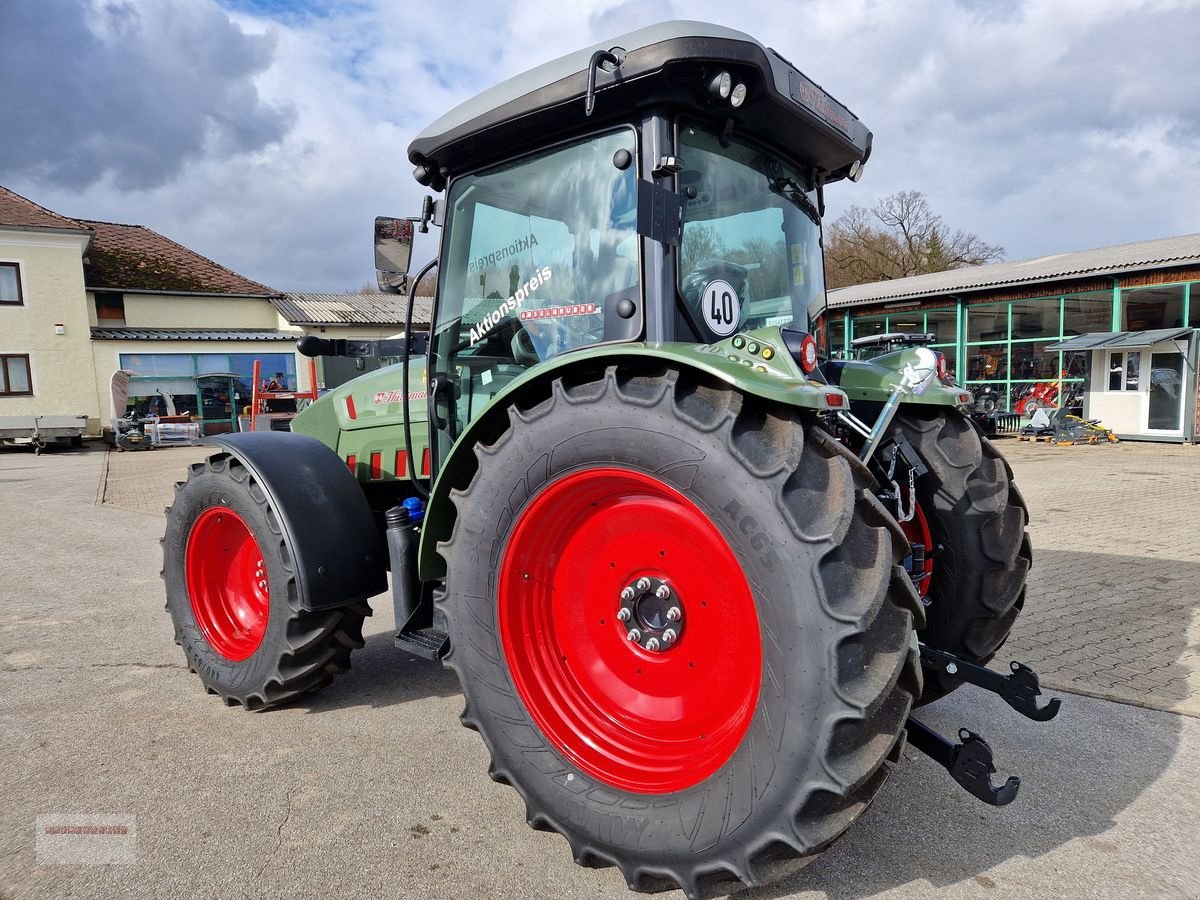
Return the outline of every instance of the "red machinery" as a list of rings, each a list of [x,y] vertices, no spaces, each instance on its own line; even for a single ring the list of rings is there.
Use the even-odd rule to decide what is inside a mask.
[[[263,381],[261,370],[261,361],[256,359],[253,365],[252,397],[250,406],[249,431],[260,431],[259,420],[267,420],[266,430],[287,430],[276,428],[275,422],[286,423],[297,414],[296,401],[303,399],[314,401],[318,399],[315,360],[308,360],[309,374],[309,391],[287,390],[273,379]],[[282,409],[284,405],[290,406],[290,409]]]

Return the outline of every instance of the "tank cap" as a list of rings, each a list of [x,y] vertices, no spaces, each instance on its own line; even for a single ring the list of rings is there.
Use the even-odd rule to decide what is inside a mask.
[[[415,496],[406,499],[402,502],[402,506],[408,511],[410,521],[417,522],[423,520],[424,510],[424,504],[420,498]]]

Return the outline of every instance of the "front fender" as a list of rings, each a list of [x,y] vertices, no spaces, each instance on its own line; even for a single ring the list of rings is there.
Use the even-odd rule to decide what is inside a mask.
[[[838,385],[852,401],[886,402],[900,382],[903,369],[908,364],[918,364],[918,358],[913,348],[906,348],[868,360],[837,361],[833,364],[826,363],[823,370],[830,380]],[[900,399],[905,405],[952,406],[962,407],[970,398],[963,400],[965,392],[963,388],[940,383],[936,381],[920,395],[907,394]]]
[[[663,365],[700,372],[729,383],[741,391],[781,404],[819,411],[849,407],[845,395],[839,388],[808,380],[788,354],[777,326],[740,334],[713,345],[671,344],[627,344],[594,346],[555,357],[521,374],[494,397],[487,407],[464,430],[441,464],[429,498],[419,546],[419,570],[422,581],[445,577],[445,563],[435,550],[438,542],[449,538],[457,515],[449,494],[455,488],[466,488],[477,466],[474,448],[477,442],[495,440],[508,426],[507,409],[514,401],[535,402],[550,395],[550,382],[571,371],[592,369],[597,374],[610,365],[654,367]]]
[[[361,487],[338,456],[323,443],[305,435],[282,432],[250,432],[211,437],[204,441],[239,459],[265,493],[278,520],[296,571],[298,601],[304,610],[332,608],[379,594],[387,589],[384,547]]]

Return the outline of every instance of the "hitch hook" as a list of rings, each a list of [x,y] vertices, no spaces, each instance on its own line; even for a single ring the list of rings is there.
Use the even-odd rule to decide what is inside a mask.
[[[924,665],[960,681],[975,685],[1000,696],[1010,707],[1031,720],[1043,722],[1054,718],[1060,710],[1061,700],[1053,697],[1044,707],[1038,707],[1036,698],[1041,695],[1040,684],[1037,674],[1030,667],[1018,662],[1010,663],[1011,675],[1007,676],[921,643],[920,648],[921,661]]]
[[[1020,785],[1019,776],[1009,776],[1003,785],[996,786],[991,783],[991,775],[996,773],[991,747],[983,737],[964,728],[958,732],[960,743],[954,744],[912,716],[907,719],[908,742],[946,769],[957,783],[975,797],[992,806],[1005,806],[1016,798]]]

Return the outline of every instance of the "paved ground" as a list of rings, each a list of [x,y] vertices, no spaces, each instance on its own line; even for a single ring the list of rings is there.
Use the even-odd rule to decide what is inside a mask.
[[[172,642],[158,577],[161,510],[195,449],[138,454],[0,452],[0,758],[9,764],[0,812],[0,897],[630,897],[614,871],[574,867],[560,838],[527,830],[515,792],[487,781],[483,744],[456,722],[461,703],[452,674],[397,653],[389,645],[390,614],[383,603],[350,673],[308,701],[261,715],[228,709],[202,692]],[[1025,777],[1019,802],[1000,811],[984,807],[952,786],[936,766],[912,753],[862,820],[826,854],[789,881],[741,896],[756,898],[975,897],[1200,897],[1200,722],[1197,715],[1197,554],[1189,535],[1199,497],[1200,450],[1139,445],[1063,448],[1005,443],[1034,513],[1036,568],[1026,614],[1005,653],[1031,662],[1058,685],[1157,708],[1072,696],[1055,722],[1037,727],[967,687],[929,709],[930,723],[947,731],[965,724],[988,735],[1001,761]],[[137,862],[118,866],[36,866],[33,847],[37,815],[103,813],[137,816]]]

